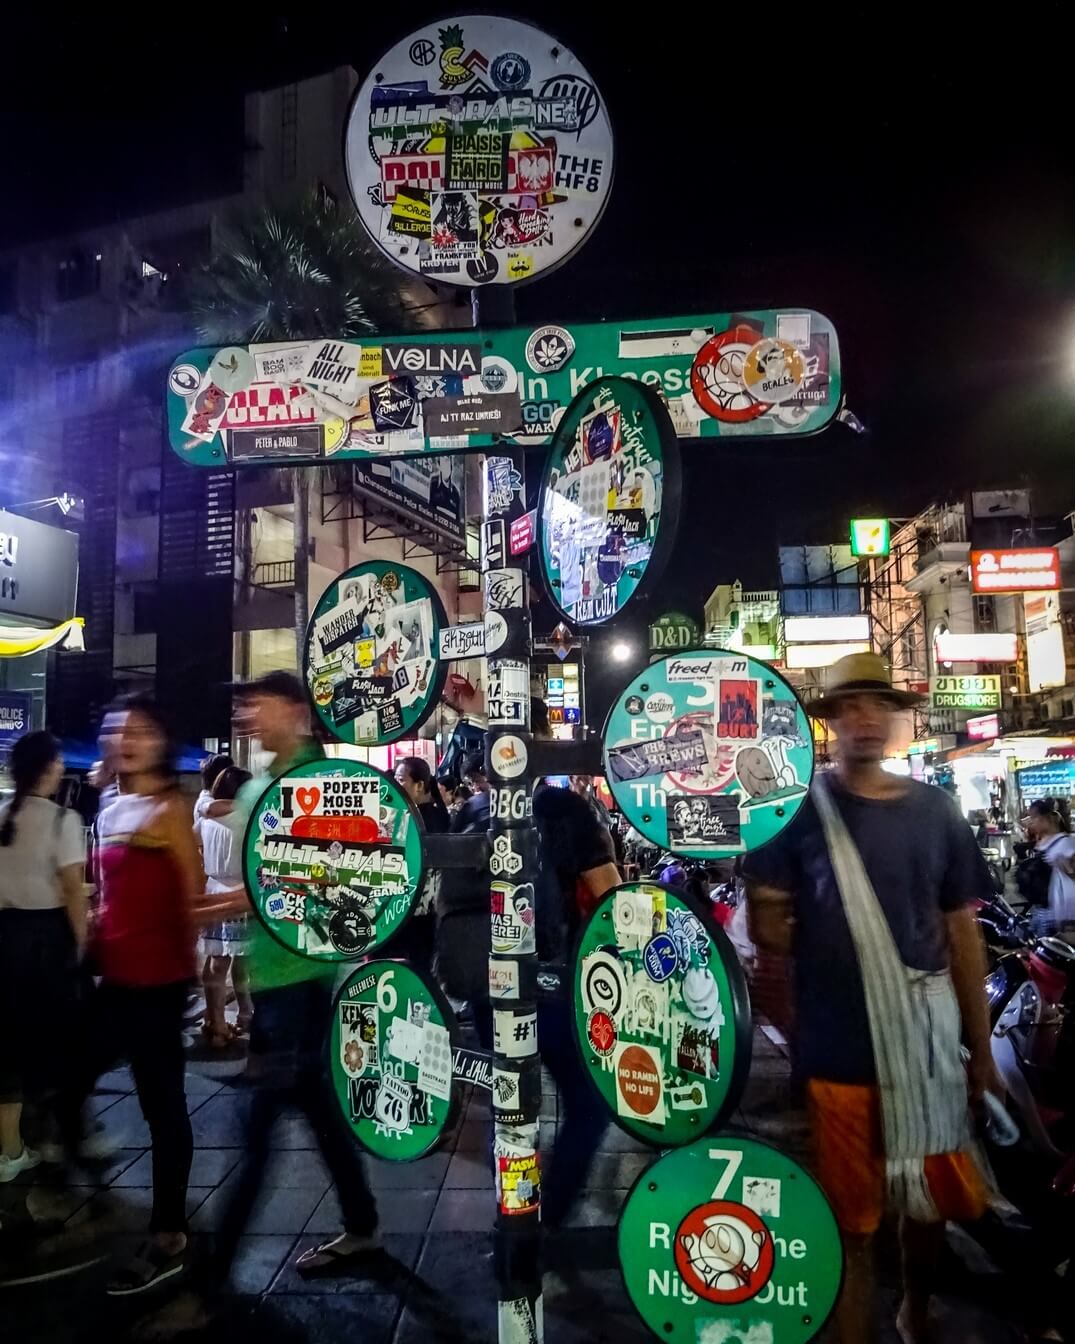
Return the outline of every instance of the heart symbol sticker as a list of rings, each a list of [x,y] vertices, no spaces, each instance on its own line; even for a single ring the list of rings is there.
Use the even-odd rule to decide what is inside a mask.
[[[301,787],[296,789],[296,800],[303,813],[309,815],[314,812],[320,800],[321,790],[317,787],[305,788]]]

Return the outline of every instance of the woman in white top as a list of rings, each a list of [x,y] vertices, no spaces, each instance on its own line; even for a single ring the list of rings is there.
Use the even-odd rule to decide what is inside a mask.
[[[253,1011],[245,962],[247,947],[247,916],[243,916],[206,927],[202,940],[205,957],[202,974],[206,1011],[203,1033],[212,1046],[223,1049],[233,1039],[233,1031],[225,1017],[227,975],[230,969],[238,1006],[235,1032],[248,1030]],[[207,892],[211,894],[232,891],[243,886],[242,846],[247,815],[234,810],[233,801],[242,785],[251,778],[249,773],[231,764],[224,767],[215,777],[207,806],[195,808],[195,835],[202,852]]]
[[[1035,845],[1035,853],[1048,864],[1051,870],[1048,892],[1048,910],[1046,918],[1050,932],[1056,932],[1070,941],[1075,925],[1075,837],[1071,833],[1069,806],[1064,799],[1047,797],[1031,803],[1023,822],[1024,830]]]
[[[0,1150],[0,1184],[37,1165],[40,1157],[23,1143],[20,1124],[24,1092],[32,1088],[43,1094],[56,1089],[61,1079],[54,1074],[65,1036],[77,1014],[77,965],[86,941],[87,907],[84,888],[85,843],[79,815],[50,801],[65,770],[57,741],[47,732],[32,732],[15,741],[9,764],[15,787],[14,796],[0,808]]]

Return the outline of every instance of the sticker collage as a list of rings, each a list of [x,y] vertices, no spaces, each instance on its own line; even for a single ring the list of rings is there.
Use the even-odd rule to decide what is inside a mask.
[[[341,574],[326,590],[314,609],[307,636],[305,675],[311,700],[322,725],[338,740],[356,744],[387,743],[412,734],[438,700],[447,666],[440,661],[440,637],[448,623],[440,597],[430,583],[414,568],[367,561]]]
[[[244,840],[244,878],[255,912],[269,933],[288,951],[321,961],[354,960],[386,942],[406,920],[422,884],[423,864],[420,830],[405,795],[386,776],[361,762],[342,760],[337,762],[313,761],[290,770],[266,788],[252,814]]]
[[[613,705],[606,725],[604,755],[608,783],[616,802],[634,826],[655,844],[684,856],[705,859],[731,857],[766,844],[789,822],[806,798],[813,772],[813,749],[810,725],[790,686],[769,666],[735,652],[708,650],[665,656],[635,678]]]
[[[736,1091],[749,1064],[750,1043],[739,1035],[739,1022],[749,1015],[742,976],[733,950],[717,929],[676,892],[656,884],[636,883],[618,886],[595,912],[583,932],[575,970],[575,1022],[580,1048],[590,1076],[621,1127],[659,1147],[684,1143],[709,1130],[736,1100]]]

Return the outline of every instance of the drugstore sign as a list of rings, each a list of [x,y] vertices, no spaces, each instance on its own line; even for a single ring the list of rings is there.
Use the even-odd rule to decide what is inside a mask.
[[[964,675],[960,676],[937,676],[930,679],[930,703],[933,708],[942,708],[976,710],[996,710],[1001,708],[1001,680],[999,676],[989,675]]]

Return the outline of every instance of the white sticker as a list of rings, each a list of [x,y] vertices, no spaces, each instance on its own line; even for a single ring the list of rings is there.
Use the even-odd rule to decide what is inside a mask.
[[[385,1044],[385,1052],[401,1062],[418,1065],[421,1057],[424,1043],[424,1031],[422,1027],[398,1017],[391,1019]]]
[[[314,342],[307,347],[308,361],[302,377],[303,385],[329,395],[345,407],[353,407],[358,400],[361,347],[352,343],[331,340]]]
[[[513,832],[505,832],[494,838],[490,854],[489,865],[491,873],[495,876],[503,876],[514,877],[521,871],[523,863],[522,855],[513,846]]]
[[[446,1101],[450,1099],[452,1070],[452,1054],[449,1033],[445,1027],[428,1021],[424,1029],[424,1039],[417,1083],[418,1090],[435,1096]]]
[[[742,1176],[742,1203],[760,1216],[778,1218],[780,1214],[781,1200],[781,1183],[780,1179]]]
[[[670,683],[711,682],[719,670],[731,675],[734,669],[740,664],[740,660],[726,660],[713,657],[689,658],[673,658],[669,659],[665,669],[666,680]],[[746,671],[746,660],[741,660],[742,670]]]
[[[406,1132],[410,1127],[410,1106],[413,1090],[409,1082],[390,1074],[382,1076],[375,1103],[375,1118],[391,1131]]]
[[[506,955],[532,953],[536,951],[534,889],[529,883],[517,885],[502,881],[493,881],[490,888],[491,926],[491,950],[495,953]]]
[[[506,620],[499,612],[491,610],[485,613],[483,632],[482,652],[486,654],[494,654],[504,646],[508,637],[508,626]]]
[[[494,1155],[499,1156],[518,1157],[531,1155],[537,1150],[538,1136],[538,1122],[531,1122],[515,1125],[496,1125],[494,1136]]]
[[[528,1299],[524,1298],[498,1303],[498,1336],[499,1344],[538,1344],[544,1338],[543,1325],[543,1303],[539,1296],[532,1312]]]
[[[519,568],[503,569],[489,569],[484,576],[486,608],[495,611],[521,609],[523,605],[524,583],[524,572]]]
[[[644,708],[647,715],[651,720],[657,723],[665,723],[671,721],[676,709],[675,701],[667,692],[655,692],[649,696],[645,702]]]
[[[439,656],[444,661],[460,660],[479,657],[485,654],[488,617],[485,623],[475,622],[444,628],[440,631]]]
[[[506,1058],[523,1058],[537,1053],[537,1012],[515,1014],[512,1010],[495,1009],[494,1014],[494,1052]]]
[[[520,1095],[518,1073],[494,1068],[492,1076],[492,1094],[494,1110],[500,1110],[514,1112],[518,1110]]]
[[[575,352],[575,340],[565,328],[553,325],[537,328],[529,337],[525,349],[525,357],[528,365],[535,373],[546,374],[558,372],[566,366]]]
[[[512,733],[494,738],[489,750],[490,768],[498,778],[513,779],[525,773],[528,761],[526,745],[522,739]]]
[[[614,1058],[614,1073],[616,1081],[616,1099],[617,1113],[622,1116],[643,1121],[656,1126],[664,1126],[666,1119],[663,1080],[663,1065],[661,1055],[656,1048],[628,1042],[621,1042],[616,1047]]]
[[[598,950],[583,958],[580,977],[580,992],[586,1013],[598,1010],[606,1012],[615,1022],[627,1008],[627,980],[623,964],[620,959],[607,952]]]
[[[519,998],[520,980],[520,970],[518,961],[490,958],[488,965],[489,995],[491,999],[515,999]]]

